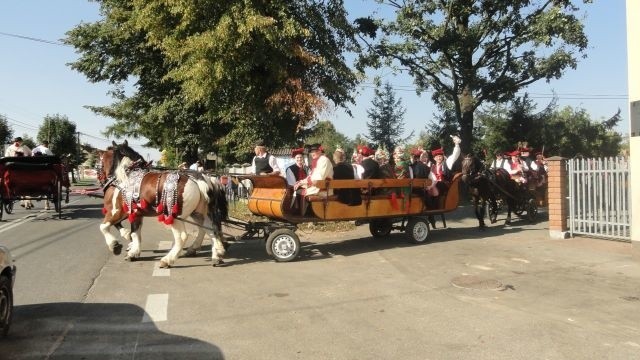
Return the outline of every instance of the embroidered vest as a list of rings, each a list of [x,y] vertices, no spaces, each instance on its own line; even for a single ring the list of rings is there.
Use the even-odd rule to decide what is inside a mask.
[[[262,173],[269,173],[273,172],[273,168],[269,165],[269,160],[271,156],[268,152],[264,158],[256,156],[255,159],[255,170],[257,175],[258,175]]]

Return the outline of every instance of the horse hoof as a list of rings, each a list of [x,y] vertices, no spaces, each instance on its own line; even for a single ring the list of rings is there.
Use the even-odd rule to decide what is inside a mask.
[[[122,245],[120,243],[116,243],[113,247],[112,251],[114,255],[120,255],[120,254],[122,250]]]
[[[159,264],[159,268],[169,268],[170,266],[166,262],[161,260]]]
[[[124,259],[126,261],[133,262],[137,260],[137,257],[136,256],[126,255]]]
[[[194,257],[196,254],[196,250],[192,249],[188,249],[185,253],[184,257]]]
[[[212,266],[215,267],[219,266],[224,264],[224,261],[220,259],[215,259],[217,260],[212,260]]]

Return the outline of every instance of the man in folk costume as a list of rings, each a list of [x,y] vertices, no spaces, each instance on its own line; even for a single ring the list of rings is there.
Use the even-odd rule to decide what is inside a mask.
[[[500,150],[497,150],[494,152],[495,158],[491,163],[490,165],[490,169],[494,169],[505,168],[505,164],[507,161],[504,157],[504,152]]]
[[[505,166],[505,169],[510,173],[511,179],[520,184],[526,184],[527,180],[526,173],[529,169],[525,161],[520,158],[520,151],[516,149],[513,151],[506,154],[511,157]]]
[[[396,179],[407,179],[411,178],[410,160],[404,146],[400,145],[395,148],[393,153],[394,163],[394,174]],[[390,199],[392,208],[397,210],[400,209],[398,198],[403,199],[403,209],[405,209],[405,201],[409,199],[411,188],[409,187],[402,188],[397,188],[391,193],[391,197]]]
[[[452,136],[454,147],[452,154],[445,160],[444,154],[444,150],[440,148],[432,150],[431,153],[434,158],[435,163],[431,166],[429,177],[432,181],[431,185],[428,189],[429,194],[433,197],[437,197],[444,193],[448,190],[452,176],[451,169],[456,161],[459,157],[461,152],[460,145],[461,139],[457,136]]]
[[[294,189],[303,188],[303,196],[312,195],[326,196],[334,194],[333,193],[332,189],[320,191],[320,189],[312,184],[315,181],[319,181],[333,178],[333,166],[329,158],[324,153],[323,147],[319,144],[313,144],[309,146],[309,151],[312,159],[311,162],[311,173],[304,179],[300,180],[294,185]]]
[[[413,175],[413,178],[428,178],[429,174],[429,170],[425,164],[420,160],[422,155],[425,152],[420,148],[416,148],[411,150],[412,160],[411,167]]]
[[[306,178],[309,174],[310,168],[305,164],[304,157],[304,148],[297,148],[292,150],[291,156],[295,159],[295,163],[289,166],[285,171],[287,183],[290,186],[295,186],[296,182]]]
[[[254,149],[255,155],[252,162],[252,173],[258,175],[280,175],[280,169],[278,165],[275,157],[267,152],[264,142],[261,140],[256,143],[256,145]]]
[[[376,179],[380,178],[380,166],[378,162],[374,159],[375,153],[372,149],[365,145],[360,148],[360,153],[362,156],[362,160],[361,164],[364,170],[362,175],[362,179]]]

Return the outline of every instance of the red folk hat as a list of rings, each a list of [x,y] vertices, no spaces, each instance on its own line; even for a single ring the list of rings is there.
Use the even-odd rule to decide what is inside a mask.
[[[375,154],[374,150],[365,145],[363,145],[360,149],[360,153],[364,156],[366,157],[371,156]]]
[[[520,155],[520,151],[516,149],[517,150],[515,150],[511,152],[510,152],[505,153],[509,156],[518,156]]]
[[[411,150],[411,155],[414,156],[421,156],[423,151],[421,151],[423,150],[419,148],[415,148]]]
[[[292,149],[291,153],[291,157],[295,157],[304,153],[304,148],[294,148],[296,149]]]
[[[432,156],[436,157],[434,156],[438,155],[443,155],[444,157],[444,152],[443,148],[436,148],[438,149],[433,149],[431,152]]]

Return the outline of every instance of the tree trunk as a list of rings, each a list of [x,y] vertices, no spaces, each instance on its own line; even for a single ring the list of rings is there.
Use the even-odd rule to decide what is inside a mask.
[[[459,125],[461,130],[460,137],[462,141],[460,145],[463,154],[467,154],[471,151],[473,142],[473,125],[474,117],[473,110],[463,109],[462,114],[462,118]]]

